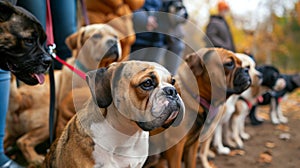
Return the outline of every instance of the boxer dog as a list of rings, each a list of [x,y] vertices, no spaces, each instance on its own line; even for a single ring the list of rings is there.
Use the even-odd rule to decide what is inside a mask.
[[[68,63],[76,67],[82,71],[85,72],[96,69],[98,67],[106,67],[111,63],[119,60],[121,56],[121,51],[120,42],[117,36],[117,33],[112,27],[105,24],[93,24],[80,28],[80,30],[71,35],[66,39],[66,43],[69,48],[72,52],[72,57],[67,60]],[[63,129],[66,124],[76,112],[75,110],[74,103],[77,105],[81,104],[87,100],[90,95],[88,87],[85,81],[73,74],[71,70],[67,67],[63,66],[62,70],[61,81],[58,98],[58,107],[56,127],[56,136],[59,136]],[[76,93],[72,92],[72,87],[74,91],[77,88],[81,88],[86,86],[86,91],[82,94],[80,96],[76,96]],[[75,94],[75,98],[73,95]]]
[[[14,75],[12,75],[11,82],[8,112],[6,116],[6,127],[4,141],[4,147],[8,152],[10,147],[16,143],[16,144],[21,151],[26,160],[30,166],[40,166],[44,159],[44,154],[38,154],[35,147],[49,139],[49,117],[50,89],[49,78],[47,74],[43,85],[34,85],[36,86],[22,85],[18,88],[16,84],[16,79]],[[59,79],[60,71],[55,71],[54,74],[56,79]],[[58,88],[59,80],[55,80],[55,87]],[[58,91],[56,89],[56,97]]]
[[[45,51],[45,47],[46,35],[40,23],[32,14],[20,7],[14,6],[7,2],[0,1],[0,68],[4,70],[8,70],[12,72],[20,80],[29,85],[35,85],[39,83],[42,84],[44,81],[44,74],[48,69],[52,61],[50,55]]]
[[[219,48],[203,48],[198,51],[190,54],[184,57],[185,61],[179,68],[176,77],[181,89],[182,97],[186,107],[186,112],[185,116],[195,116],[183,120],[179,127],[173,130],[175,131],[166,136],[164,142],[174,137],[182,130],[188,130],[184,128],[191,124],[191,127],[181,140],[176,144],[161,154],[162,158],[167,159],[168,167],[173,168],[180,168],[182,159],[184,160],[185,167],[191,168],[196,167],[196,158],[200,142],[207,143],[207,141],[211,135],[218,121],[222,115],[221,111],[223,105],[228,97],[233,94],[237,94],[242,92],[250,86],[251,81],[248,73],[248,69],[241,67],[241,60],[239,60],[233,52]],[[192,78],[195,78],[196,82],[193,85]],[[188,75],[190,71],[192,71],[192,76]]]
[[[87,74],[87,81],[91,91],[92,97],[87,103],[85,108],[74,115],[65,128],[62,134],[51,147],[49,152],[45,158],[44,167],[142,167],[148,155],[149,135],[149,131],[162,126],[166,128],[171,125],[178,126],[184,115],[185,108],[176,88],[176,81],[166,69],[157,63],[137,61],[126,61],[124,62],[114,63],[105,68],[92,71]]]
[[[269,105],[270,107],[270,118],[272,123],[275,124],[286,123],[288,122],[288,118],[287,118],[282,114],[280,103],[283,97],[292,92],[296,89],[300,87],[300,74],[281,74],[281,77],[285,80],[286,84],[286,85],[282,90],[278,91],[272,90],[262,95],[262,101],[257,102],[251,109],[250,112],[249,116],[251,120],[251,124],[254,125],[258,125],[262,123],[264,121],[261,119],[257,118],[256,113],[256,109],[258,106]]]
[[[280,77],[280,73],[278,69],[276,67],[269,65],[261,65],[256,67],[257,70],[262,74],[263,74],[262,81],[261,85],[256,86],[252,86],[240,95],[240,96],[238,100],[235,105],[235,112],[233,113],[231,121],[232,139],[227,139],[226,142],[228,146],[236,148],[243,148],[244,145],[242,139],[246,140],[250,138],[250,134],[246,133],[244,128],[245,124],[245,119],[248,115],[253,104],[255,104],[260,96],[270,90],[274,90],[278,91],[283,89],[284,88],[286,84],[284,79]]]

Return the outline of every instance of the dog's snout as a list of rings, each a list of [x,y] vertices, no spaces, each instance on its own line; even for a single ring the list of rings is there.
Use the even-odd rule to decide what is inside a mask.
[[[249,68],[244,68],[244,73],[249,73]]]
[[[163,89],[164,91],[168,97],[173,99],[177,98],[177,92],[175,88],[173,87],[166,87]]]
[[[52,58],[51,57],[47,55],[43,55],[42,62],[44,65],[49,66],[50,66],[50,65],[52,62]]]
[[[106,41],[108,42],[106,42],[108,46],[111,46],[116,45],[116,40],[110,39],[108,40]]]

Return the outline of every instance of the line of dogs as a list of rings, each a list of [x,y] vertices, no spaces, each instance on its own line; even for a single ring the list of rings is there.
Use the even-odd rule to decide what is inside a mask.
[[[244,127],[245,119],[251,110],[251,122],[259,122],[252,107],[265,104],[257,100],[261,95],[270,93],[271,105],[278,105],[270,111],[273,124],[288,122],[280,111],[278,98],[300,86],[300,75],[281,75],[274,66],[256,66],[254,62],[249,56],[218,48],[204,48],[185,56],[184,61],[178,70],[178,74],[173,76],[162,66],[155,63],[140,61],[129,61],[119,62],[121,54],[119,41],[116,32],[109,26],[102,24],[85,26],[66,40],[67,45],[73,52],[73,56],[67,62],[87,73],[87,81],[80,79],[65,67],[60,71],[55,72],[55,83],[57,90],[56,140],[51,146],[49,151],[45,156],[36,152],[35,147],[49,138],[48,108],[49,104],[49,83],[48,78],[41,75],[41,70],[30,75],[31,80],[28,84],[45,83],[41,85],[30,86],[24,85],[17,88],[15,84],[15,78],[11,79],[10,103],[7,118],[7,125],[5,143],[7,150],[14,142],[19,147],[30,166],[55,167],[167,167],[175,168],[181,167],[182,163],[187,167],[196,167],[198,152],[202,165],[206,168],[210,167],[207,159],[210,154],[211,141],[219,154],[228,154],[231,149],[225,146],[236,148],[243,148],[243,139],[249,139],[250,135],[245,132]],[[13,72],[17,72],[18,65],[7,61],[6,66]],[[17,12],[16,8],[9,5],[0,3],[0,8]],[[33,39],[39,43],[46,39],[38,39],[44,36],[39,34],[37,39]],[[47,65],[51,62],[47,60],[40,65]],[[17,77],[23,79],[19,74],[15,73]],[[1,28],[6,26],[1,21]],[[8,61],[13,56],[7,55]],[[163,145],[165,150],[159,150]],[[27,71],[20,70],[22,74]],[[25,40],[24,44],[30,42]]]

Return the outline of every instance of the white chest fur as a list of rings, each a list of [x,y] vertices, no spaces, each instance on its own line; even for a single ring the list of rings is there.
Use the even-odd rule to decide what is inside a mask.
[[[119,167],[121,168],[126,167],[135,168],[142,167],[146,159],[148,154],[149,138],[149,132],[144,131],[140,130],[130,136],[120,132],[114,128],[107,122],[103,121],[104,122],[96,123],[92,124],[90,128],[92,132],[92,138],[95,143],[93,154],[94,159],[96,163],[94,167],[108,168],[115,167]]]

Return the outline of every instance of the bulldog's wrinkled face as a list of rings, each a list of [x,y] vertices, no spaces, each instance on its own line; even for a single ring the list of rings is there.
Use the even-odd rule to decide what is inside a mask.
[[[279,70],[273,66],[269,65],[261,65],[256,67],[258,71],[262,73],[263,76],[261,85],[267,87],[276,91],[282,90],[286,85],[285,79],[281,77],[280,74]]]
[[[138,61],[128,61],[124,62],[111,64],[106,70],[98,70],[95,81],[95,89],[94,98],[97,102],[99,107],[104,108],[111,104],[123,115],[130,120],[136,122],[139,127],[146,131],[163,126],[164,127],[168,127],[173,124],[174,127],[179,124],[183,117],[185,108],[182,100],[178,93],[179,89],[176,86],[176,81],[166,69],[157,63]]]
[[[251,85],[253,86],[257,86],[261,84],[262,82],[262,74],[257,70],[256,69],[256,64],[253,59],[249,56],[241,53],[236,53],[236,55],[242,62],[242,67],[247,68],[248,68],[248,70],[251,80]]]
[[[79,31],[71,35],[66,39],[66,43],[68,47],[72,50],[74,55],[77,56],[80,49],[80,54],[87,59],[88,63],[94,65],[91,67],[107,67],[110,63],[115,62],[119,60],[121,56],[121,48],[120,41],[115,30],[111,26],[104,24],[93,24],[81,28]]]
[[[22,8],[13,6],[9,4],[4,2],[0,2],[0,68],[5,70],[9,70],[15,75],[23,82],[30,85],[41,84],[44,82],[44,74],[50,66],[52,59],[45,49],[46,35],[41,25],[37,19],[31,14],[27,11]]]
[[[216,104],[222,103],[232,94],[238,94],[242,92],[248,88],[251,84],[251,80],[248,72],[248,68],[243,68],[241,60],[239,60],[233,52],[224,49],[218,48],[203,48],[196,52],[186,56],[185,60],[195,75],[198,81],[200,96],[212,101],[212,103],[216,102]],[[208,83],[205,85],[201,84],[204,82]]]

